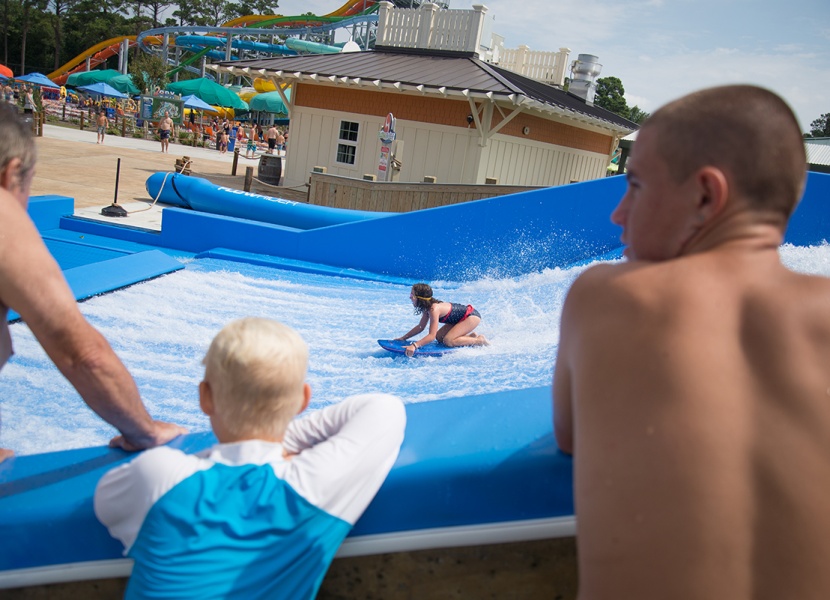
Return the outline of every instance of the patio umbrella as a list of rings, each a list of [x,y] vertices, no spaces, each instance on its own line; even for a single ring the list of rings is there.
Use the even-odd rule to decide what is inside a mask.
[[[194,95],[182,96],[183,106],[190,109],[215,113],[217,112],[215,108]]]
[[[24,81],[42,87],[46,87],[58,89],[60,87],[41,73],[32,73],[24,76],[14,77],[15,81]]]
[[[9,68],[4,65],[0,64],[0,75],[2,75],[6,78],[10,78],[13,77],[13,72]]]
[[[118,91],[131,95],[137,95],[141,93],[138,87],[133,82],[132,76],[128,73],[123,75],[119,75],[106,82],[107,83]]]
[[[228,107],[241,110],[248,110],[248,105],[240,99],[238,95],[217,83],[207,78],[198,78],[190,80],[179,82],[169,84],[165,89],[176,93],[186,95],[194,95],[209,104],[216,106]]]
[[[88,93],[103,96],[118,98],[127,98],[128,96],[118,91],[108,84],[103,82],[97,83],[79,87],[77,89]]]
[[[78,87],[101,82],[109,83],[112,79],[121,75],[120,71],[113,69],[106,69],[104,70],[94,70],[75,73],[68,76],[66,83],[67,86]]]
[[[282,99],[277,91],[256,94],[249,102],[250,110],[279,114],[287,114],[287,109]],[[287,97],[290,99],[290,90],[285,92]]]

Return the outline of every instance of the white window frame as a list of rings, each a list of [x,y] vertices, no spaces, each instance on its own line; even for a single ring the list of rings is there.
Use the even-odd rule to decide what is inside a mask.
[[[338,141],[336,149],[335,161],[337,164],[352,167],[356,167],[357,163],[357,147],[359,142],[360,130],[360,123],[347,120],[340,120],[340,127],[338,133]],[[353,147],[353,162],[345,162],[340,160],[341,154],[341,147]],[[349,134],[354,134],[355,139],[353,140],[343,137],[344,125],[346,125]]]

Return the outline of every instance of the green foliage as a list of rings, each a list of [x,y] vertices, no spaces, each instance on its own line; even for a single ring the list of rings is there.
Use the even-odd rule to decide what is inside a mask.
[[[621,116],[625,118],[629,117],[629,108],[624,97],[625,90],[620,79],[616,77],[604,77],[598,79],[594,104]]]
[[[810,134],[804,136],[815,138],[830,137],[830,113],[825,113],[810,123]]]
[[[129,72],[132,76],[133,82],[142,94],[149,94],[157,88],[163,89],[167,84],[167,68],[161,58],[151,55],[141,53],[131,60],[129,66]]]
[[[231,7],[229,2],[225,0],[202,0],[198,5],[197,13],[198,17],[205,25],[212,26],[218,26],[227,21],[228,14]]]
[[[640,124],[646,119],[650,116],[650,113],[645,112],[635,105],[629,109],[629,114],[627,118],[631,121],[637,124]]]
[[[226,16],[230,19],[244,16],[262,14],[260,15],[274,14],[278,6],[278,2],[267,0],[240,0],[236,2],[228,2],[225,10]]]

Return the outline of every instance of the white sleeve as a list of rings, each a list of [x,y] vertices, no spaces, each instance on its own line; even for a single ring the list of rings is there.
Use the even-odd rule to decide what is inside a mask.
[[[205,469],[211,465],[210,461],[187,455],[180,451],[163,446],[143,452],[133,460],[106,473],[97,484],[94,497],[94,510],[97,518],[106,526],[113,537],[120,540],[125,545],[125,554],[132,546],[147,514],[155,502],[176,485],[197,471]]]
[[[348,398],[340,403],[320,410],[307,417],[294,420],[287,429],[283,445],[290,452],[300,452],[288,462],[281,476],[301,495],[319,508],[352,524],[359,518],[382,484],[397,457],[403,438],[406,420],[405,410],[402,401],[397,397],[385,394],[367,394]]]

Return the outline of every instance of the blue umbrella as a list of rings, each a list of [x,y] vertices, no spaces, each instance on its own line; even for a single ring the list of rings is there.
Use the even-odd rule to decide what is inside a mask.
[[[213,112],[217,112],[215,108],[194,95],[188,95],[182,97],[184,107],[189,109]]]
[[[32,73],[27,75],[16,77],[14,77],[15,81],[22,81],[43,87],[55,88],[56,89],[60,87],[46,76],[41,73]]]
[[[79,87],[77,89],[91,94],[95,94],[103,96],[118,98],[127,98],[128,96],[120,92],[105,82],[97,83]]]

